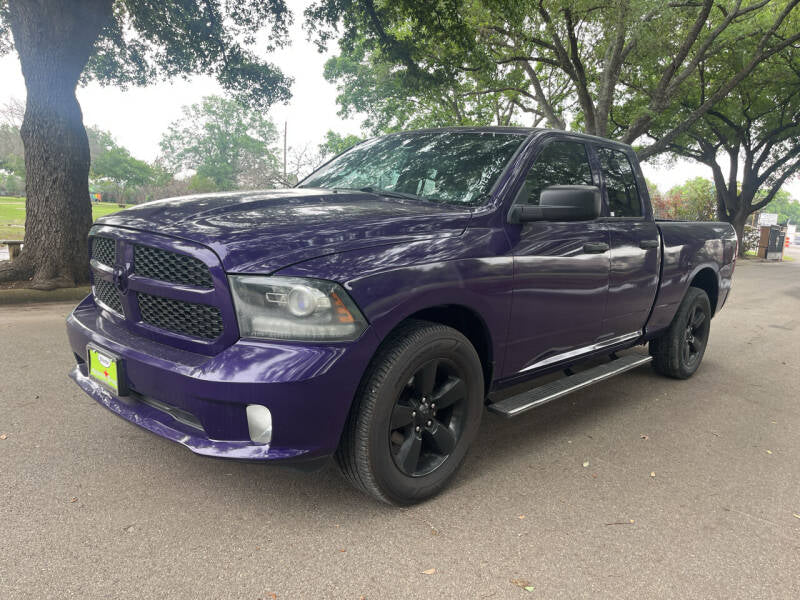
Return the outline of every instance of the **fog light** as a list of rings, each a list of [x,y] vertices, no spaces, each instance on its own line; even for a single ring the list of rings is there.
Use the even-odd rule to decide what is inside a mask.
[[[272,420],[270,411],[265,406],[252,404],[247,406],[246,411],[249,433],[250,437],[253,442],[267,444],[271,442],[272,428]]]

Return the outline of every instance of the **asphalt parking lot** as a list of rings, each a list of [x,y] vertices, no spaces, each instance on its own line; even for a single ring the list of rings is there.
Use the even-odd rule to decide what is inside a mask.
[[[434,500],[406,510],[381,506],[350,488],[331,466],[312,474],[262,466],[205,459],[121,420],[85,396],[66,376],[73,363],[63,328],[70,304],[0,306],[0,598],[334,598],[338,599],[429,598],[799,598],[800,590],[800,252],[794,250],[795,261],[778,264],[742,261],[735,272],[733,295],[712,325],[711,340],[700,372],[686,383],[660,378],[647,366],[508,421],[486,413],[479,436],[453,486]]]

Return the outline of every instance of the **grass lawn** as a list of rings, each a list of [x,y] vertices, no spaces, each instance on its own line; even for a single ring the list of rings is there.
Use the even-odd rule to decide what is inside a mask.
[[[22,240],[24,236],[25,206],[24,198],[6,197],[0,196],[0,239],[7,240]],[[122,210],[123,208],[111,203],[98,204],[92,203],[93,219]]]

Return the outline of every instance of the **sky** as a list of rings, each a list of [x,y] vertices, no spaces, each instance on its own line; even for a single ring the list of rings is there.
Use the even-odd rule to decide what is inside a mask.
[[[224,92],[211,76],[195,76],[187,80],[179,79],[172,82],[162,82],[142,88],[134,87],[124,90],[114,87],[103,87],[94,83],[78,89],[77,96],[82,108],[85,123],[111,132],[117,142],[129,149],[134,156],[149,162],[159,155],[159,141],[170,123],[180,117],[182,106],[198,102],[204,96]],[[327,54],[319,53],[302,28],[302,11],[308,0],[290,0],[288,4],[294,9],[295,21],[291,29],[292,46],[273,52],[269,58],[294,80],[291,101],[285,105],[274,105],[269,114],[280,131],[287,124],[287,140],[289,147],[301,148],[307,145],[314,147],[322,142],[326,131],[333,130],[342,134],[360,134],[360,118],[344,119],[337,114],[336,87],[322,77],[325,60],[336,52],[335,43],[329,46]],[[711,178],[710,168],[695,162],[682,160],[666,165],[662,158],[642,165],[645,176],[663,191],[697,176]],[[17,56],[13,53],[0,58],[0,106],[12,99],[25,102],[25,87]],[[800,177],[786,186],[794,198],[800,199]]]

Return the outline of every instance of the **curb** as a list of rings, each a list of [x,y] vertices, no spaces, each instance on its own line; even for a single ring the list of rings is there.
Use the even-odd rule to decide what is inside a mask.
[[[64,302],[71,301],[78,302],[91,293],[91,289],[88,285],[74,288],[61,288],[49,291],[38,290],[25,288],[15,289],[0,289],[0,306],[7,305],[36,303],[57,302]]]

